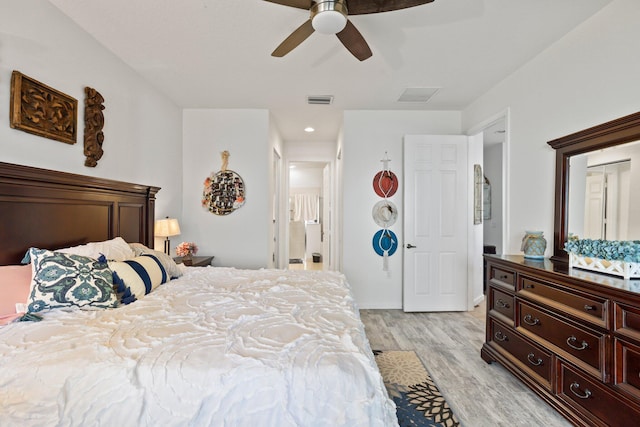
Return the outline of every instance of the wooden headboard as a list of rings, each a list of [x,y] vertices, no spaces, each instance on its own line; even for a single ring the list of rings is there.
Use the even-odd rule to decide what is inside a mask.
[[[120,236],[130,243],[139,242],[153,248],[153,233],[155,202],[155,195],[161,188],[116,181],[0,162],[0,265],[18,264],[30,247],[54,249],[82,244],[93,241],[101,241]]]

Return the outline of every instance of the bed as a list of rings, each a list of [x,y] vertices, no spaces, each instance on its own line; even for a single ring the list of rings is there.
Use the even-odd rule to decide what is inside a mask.
[[[107,265],[118,289],[116,308],[97,306],[47,308],[36,312],[43,320],[12,322],[0,328],[0,425],[52,425],[159,426],[397,426],[394,403],[389,399],[375,362],[347,281],[341,273],[175,266],[152,249],[155,193],[157,188],[0,163],[0,239],[0,268],[16,268],[27,252],[31,255],[31,280],[37,282],[46,260],[62,258],[68,261],[91,260],[91,275]],[[135,292],[126,305],[120,291],[135,289],[122,266],[140,258],[162,273],[147,275],[164,282]],[[102,260],[57,250],[79,248],[116,240],[130,246],[133,258]],[[7,288],[0,282],[0,292]]]

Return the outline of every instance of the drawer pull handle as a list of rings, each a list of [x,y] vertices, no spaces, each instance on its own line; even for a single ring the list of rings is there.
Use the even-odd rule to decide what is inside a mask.
[[[577,338],[574,336],[570,336],[566,341],[569,346],[574,349],[579,350],[584,350],[588,348],[589,347],[587,342],[585,341],[581,341],[583,342],[578,346],[573,344],[577,342]]]
[[[496,301],[496,305],[501,308],[509,308],[509,304],[502,300],[503,299],[499,299]]]
[[[534,317],[530,314],[526,314],[523,319],[524,323],[529,324],[527,325],[534,326],[540,324],[540,320],[537,318],[532,318]]]
[[[506,275],[500,275],[499,278],[501,280],[506,280],[510,277]]]
[[[532,365],[537,366],[539,366],[543,364],[543,360],[539,358],[537,359],[535,359],[535,357],[534,353],[530,353],[527,355],[527,359]]]
[[[508,337],[501,331],[497,331],[494,335],[495,339],[498,341],[503,342],[508,340]]]
[[[585,311],[595,311],[596,309],[596,307],[592,305],[585,305],[584,308]]]
[[[580,386],[577,382],[573,382],[569,387],[573,394],[579,398],[584,399],[588,399],[592,394],[590,390],[585,388],[584,393],[579,393],[580,389],[579,391]]]
[[[524,285],[524,288],[527,289],[532,289],[535,287],[533,286],[535,285],[528,283]]]

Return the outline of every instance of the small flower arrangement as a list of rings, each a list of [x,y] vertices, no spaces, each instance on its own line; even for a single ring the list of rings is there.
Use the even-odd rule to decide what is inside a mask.
[[[198,249],[197,245],[193,242],[181,242],[176,248],[176,254],[179,256],[184,257],[190,255],[194,255],[197,253]]]
[[[575,236],[570,236],[564,247],[566,252],[585,257],[596,258],[612,261],[622,261],[636,263],[640,263],[640,240],[628,241],[621,241],[594,239],[580,239]]]

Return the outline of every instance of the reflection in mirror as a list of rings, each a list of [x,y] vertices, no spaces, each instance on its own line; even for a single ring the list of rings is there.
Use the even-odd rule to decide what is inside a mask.
[[[581,238],[615,240],[640,240],[640,186],[630,184],[640,182],[640,141],[624,144],[570,157],[569,184],[568,234]]]

